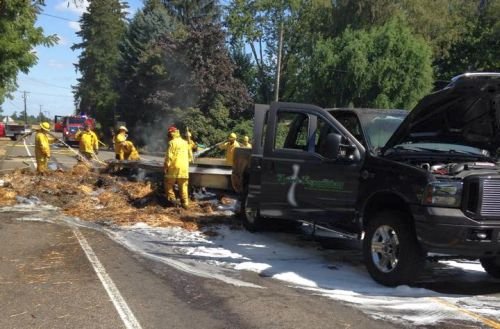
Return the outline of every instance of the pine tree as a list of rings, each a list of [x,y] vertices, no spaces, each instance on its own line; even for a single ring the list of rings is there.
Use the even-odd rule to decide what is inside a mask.
[[[132,126],[140,122],[150,122],[158,113],[159,109],[149,101],[150,96],[156,92],[161,86],[158,81],[164,79],[166,72],[162,51],[156,46],[160,37],[167,33],[171,34],[176,28],[174,21],[159,0],[149,0],[145,2],[145,7],[137,12],[127,28],[124,39],[120,45],[121,60],[119,65],[121,69],[120,78],[118,82],[120,97],[118,111],[121,120]]]
[[[118,97],[115,85],[119,72],[118,62],[120,58],[119,43],[122,39],[126,28],[124,11],[127,7],[127,4],[118,0],[92,0],[89,5],[88,12],[84,13],[80,21],[82,29],[77,33],[81,38],[83,42],[73,45],[72,49],[82,49],[76,68],[81,72],[81,78],[78,79],[78,84],[75,88],[75,97],[79,105],[79,110],[95,117],[102,126],[111,126],[115,119],[115,108]]]

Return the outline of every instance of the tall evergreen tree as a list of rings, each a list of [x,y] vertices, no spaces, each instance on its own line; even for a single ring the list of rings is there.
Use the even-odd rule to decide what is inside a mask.
[[[41,9],[41,5],[38,1],[16,0],[10,0],[8,1],[0,1],[0,104],[2,104],[5,97],[17,87],[16,80],[18,72],[28,73],[30,67],[37,63],[37,57],[32,48],[39,45],[50,46],[57,42],[57,37],[54,35],[48,36],[44,35],[42,28],[34,26],[37,16]]]
[[[159,38],[165,35],[174,33],[176,29],[176,24],[163,5],[160,0],[149,0],[145,2],[145,7],[137,12],[128,26],[123,40],[120,46],[121,59],[120,64],[120,77],[118,83],[120,98],[117,111],[121,120],[125,121],[130,125],[152,122],[161,110],[157,105],[151,102],[151,96],[164,87],[161,82],[166,77],[166,68],[163,62],[163,53],[157,45]]]
[[[118,0],[91,0],[88,8],[88,12],[83,14],[81,20],[81,30],[77,33],[81,38],[83,42],[73,45],[72,49],[82,49],[76,68],[81,72],[81,78],[78,79],[78,84],[75,88],[75,97],[79,104],[78,109],[93,116],[104,126],[110,126],[114,123],[115,115],[115,107],[118,97],[115,85],[119,72],[118,63],[120,56],[118,45],[125,31],[125,11],[127,4]]]
[[[219,5],[217,0],[161,0],[169,13],[183,24],[185,25],[189,25],[194,22],[204,21],[213,23],[219,20],[221,14]]]

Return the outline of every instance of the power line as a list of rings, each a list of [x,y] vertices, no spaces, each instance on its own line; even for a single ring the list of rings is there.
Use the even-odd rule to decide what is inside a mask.
[[[73,96],[65,95],[55,94],[51,94],[36,92],[29,92],[32,94],[42,95],[46,96],[63,97],[68,97],[73,98]]]
[[[9,103],[17,109],[21,111],[22,109],[14,103],[13,102],[9,100]]]
[[[72,88],[65,87],[56,85],[51,83],[46,82],[32,78],[28,77],[25,77],[25,78],[34,82],[36,82],[45,85],[50,86],[55,88],[59,88],[63,89],[72,90]]]
[[[58,19],[70,22],[80,23],[77,21],[76,21],[66,18],[58,16],[45,13],[40,13],[40,15],[42,15]]]

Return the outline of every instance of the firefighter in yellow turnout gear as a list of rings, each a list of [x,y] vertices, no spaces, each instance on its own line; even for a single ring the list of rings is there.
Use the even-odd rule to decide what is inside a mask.
[[[127,141],[122,142],[123,159],[126,160],[137,161],[141,160],[138,152],[134,145],[131,141],[125,140]]]
[[[88,160],[92,160],[98,152],[99,145],[99,141],[97,135],[91,130],[89,125],[85,123],[83,131],[78,131],[75,137],[79,142],[79,149],[81,154]]]
[[[236,140],[237,137],[235,133],[231,133],[228,137],[228,140],[222,144],[218,145],[220,149],[225,150],[226,159],[226,163],[231,166],[233,165],[234,153],[235,148],[240,147],[239,143]]]
[[[37,172],[42,175],[48,171],[48,161],[51,155],[50,152],[50,140],[48,135],[50,128],[50,124],[47,122],[43,122],[40,124],[40,128],[37,132],[35,136],[35,154],[37,166]]]
[[[115,135],[114,139],[115,159],[118,160],[124,160],[124,156],[123,143],[126,141],[128,129],[124,126],[120,126],[118,129],[118,133]]]
[[[242,141],[241,147],[246,148],[252,148],[252,144],[249,142],[249,138],[248,136],[244,136],[243,139],[243,143]]]
[[[180,134],[178,129],[172,126],[168,130],[170,140],[168,143],[168,148],[165,157],[164,167],[165,181],[165,189],[167,200],[175,204],[177,202],[174,190],[174,185],[177,183],[179,191],[182,207],[186,209],[189,204],[188,186],[189,172],[189,155],[190,147],[187,141],[181,138]]]

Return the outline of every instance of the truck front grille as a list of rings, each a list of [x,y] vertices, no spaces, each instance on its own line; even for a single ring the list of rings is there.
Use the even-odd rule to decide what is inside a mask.
[[[479,212],[481,216],[486,217],[500,217],[500,179],[484,179],[482,182],[483,189],[482,190],[482,195],[480,208]]]

